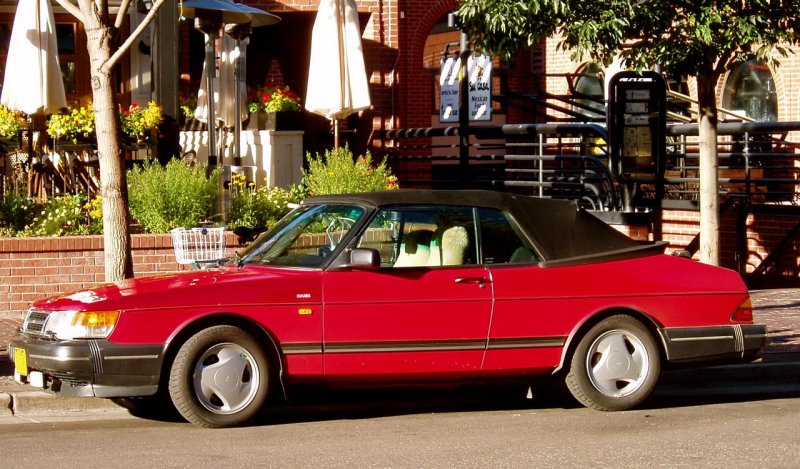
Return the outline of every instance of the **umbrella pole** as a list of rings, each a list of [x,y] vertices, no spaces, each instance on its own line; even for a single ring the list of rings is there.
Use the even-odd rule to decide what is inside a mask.
[[[339,123],[338,119],[334,119],[333,123],[334,129],[334,148],[339,148],[340,144],[339,139],[340,139],[339,130]]]
[[[241,113],[241,88],[240,79],[241,75],[240,48],[240,40],[236,39],[236,44],[234,62],[234,107],[235,111],[234,128],[234,142],[233,165],[237,166],[241,166],[242,162],[241,157],[241,134],[242,130]]]

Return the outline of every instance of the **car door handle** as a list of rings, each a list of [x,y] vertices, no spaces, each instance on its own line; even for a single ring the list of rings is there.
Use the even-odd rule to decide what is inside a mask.
[[[484,288],[486,283],[492,282],[488,279],[483,277],[460,277],[455,279],[455,283],[468,284],[479,284],[480,288]]]

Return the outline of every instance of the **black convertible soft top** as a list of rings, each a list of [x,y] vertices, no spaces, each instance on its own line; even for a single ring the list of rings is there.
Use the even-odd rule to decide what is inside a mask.
[[[497,209],[510,213],[534,244],[543,259],[542,266],[568,265],[635,257],[663,253],[665,243],[642,245],[621,233],[571,201],[540,198],[517,194],[480,190],[430,190],[402,189],[397,190],[310,197],[303,204],[330,203],[354,203],[374,207],[401,205],[440,205],[471,206]]]

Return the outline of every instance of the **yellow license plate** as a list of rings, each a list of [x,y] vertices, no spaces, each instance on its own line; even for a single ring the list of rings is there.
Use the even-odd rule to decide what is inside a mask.
[[[20,375],[27,376],[28,374],[27,360],[26,351],[20,348],[14,348],[14,357],[15,369]]]

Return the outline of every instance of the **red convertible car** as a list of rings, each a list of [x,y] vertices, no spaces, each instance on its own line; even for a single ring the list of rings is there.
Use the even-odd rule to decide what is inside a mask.
[[[323,386],[527,380],[544,375],[562,376],[574,397],[586,406],[607,411],[628,409],[641,403],[654,390],[662,367],[681,363],[753,360],[766,343],[766,327],[753,324],[750,295],[735,272],[664,254],[662,244],[640,245],[570,202],[485,191],[425,191],[403,190],[310,198],[220,268],[123,281],[34,302],[10,347],[18,378],[60,394],[117,398],[167,395],[186,420],[206,427],[239,425],[255,417],[273,395],[284,399],[299,385]]]

